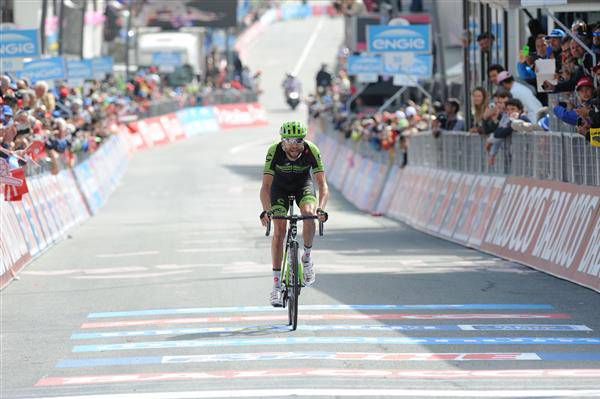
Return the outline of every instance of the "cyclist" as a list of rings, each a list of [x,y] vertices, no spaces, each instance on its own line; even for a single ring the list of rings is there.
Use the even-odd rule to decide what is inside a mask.
[[[317,215],[322,222],[326,221],[328,216],[324,209],[328,201],[329,193],[319,150],[315,144],[305,140],[307,129],[301,122],[284,122],[280,129],[281,142],[271,145],[268,150],[264,167],[262,184],[260,195],[263,211],[260,215],[261,222],[265,227],[270,221],[270,215],[285,216],[288,211],[288,195],[294,195],[302,216]],[[283,220],[274,220],[274,231],[271,249],[273,277],[273,288],[270,298],[272,306],[279,307],[283,306],[280,284],[280,272],[287,221]],[[315,223],[313,219],[303,221],[303,230],[304,250],[302,258],[305,285],[309,286],[315,282],[315,273],[311,256],[311,250],[315,233]],[[311,175],[311,170],[316,180],[319,191],[318,206]]]

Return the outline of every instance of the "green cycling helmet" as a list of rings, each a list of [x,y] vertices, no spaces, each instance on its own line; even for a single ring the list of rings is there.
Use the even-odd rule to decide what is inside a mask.
[[[300,122],[292,121],[290,122],[286,122],[281,125],[280,132],[281,138],[300,138],[302,139],[306,137],[307,133],[307,129],[305,125]]]

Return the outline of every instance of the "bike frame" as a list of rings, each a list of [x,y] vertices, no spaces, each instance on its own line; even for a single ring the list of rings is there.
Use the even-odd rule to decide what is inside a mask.
[[[288,307],[289,323],[293,330],[297,328],[298,305],[298,298],[300,294],[301,288],[304,284],[302,263],[299,260],[298,254],[299,244],[297,240],[297,224],[299,220],[318,219],[318,216],[306,216],[294,214],[294,196],[288,196],[289,204],[289,216],[272,216],[271,219],[289,221],[289,225],[286,236],[286,241],[282,264],[280,278],[283,290],[283,307]],[[323,236],[323,222],[319,221],[319,235]],[[291,265],[287,260],[289,252],[293,253]],[[270,232],[270,222],[264,235],[268,236]]]

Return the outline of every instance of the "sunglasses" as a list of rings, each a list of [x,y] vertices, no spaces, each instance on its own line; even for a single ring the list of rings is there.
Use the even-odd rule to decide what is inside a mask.
[[[300,138],[283,138],[282,141],[288,144],[302,144],[304,143],[304,139]]]

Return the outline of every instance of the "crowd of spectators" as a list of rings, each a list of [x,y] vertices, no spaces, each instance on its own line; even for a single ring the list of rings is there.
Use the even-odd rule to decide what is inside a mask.
[[[33,84],[26,78],[12,79],[7,75],[0,76],[0,157],[8,161],[11,169],[24,166],[37,167],[48,166],[53,174],[58,173],[61,167],[73,167],[79,159],[95,151],[111,134],[110,127],[127,115],[144,115],[157,101],[166,100],[176,101],[176,92],[161,86],[159,76],[150,70],[127,81],[119,81],[111,77],[101,81],[89,81],[82,87],[73,87],[61,82],[51,89],[46,81],[38,81]]]
[[[397,146],[405,153],[409,137],[416,132],[431,130],[434,136],[438,137],[446,131],[461,131],[480,135],[484,140],[488,166],[495,165],[497,153],[503,149],[509,153],[513,133],[538,132],[549,131],[560,121],[565,124],[554,127],[556,131],[577,132],[590,141],[590,129],[600,127],[600,24],[589,26],[579,20],[573,24],[571,32],[577,41],[560,29],[554,29],[546,35],[537,20],[531,20],[529,24],[531,35],[520,56],[515,76],[503,65],[493,64],[487,69],[491,92],[483,86],[475,87],[471,93],[471,110],[465,110],[458,99],[449,98],[444,101],[436,101],[430,106],[427,99],[420,106],[411,102],[390,112],[379,112],[375,109],[362,106],[360,97],[353,100],[351,108],[348,99],[357,91],[346,74],[343,57],[338,58],[339,63],[337,72],[326,85],[317,75],[317,92],[308,100],[311,118],[325,115],[346,138],[356,141],[366,140],[372,148],[380,150],[393,149],[396,142],[401,145]],[[556,66],[555,75],[537,77],[536,61],[553,59]],[[476,37],[481,52],[491,51],[495,38],[493,34],[485,32]],[[592,62],[593,57],[577,42],[582,42],[596,54],[596,63]],[[359,2],[341,1],[339,6],[356,7]],[[464,112],[471,112],[471,125],[466,126]],[[429,115],[430,107],[432,115],[430,120]]]
[[[348,53],[348,49],[342,48],[338,57],[338,63],[334,72],[330,72],[326,64],[322,65],[315,78],[315,93],[308,96],[307,102],[310,120],[322,123],[321,128],[326,129],[328,125],[332,125],[340,133],[341,137],[356,143],[365,143],[371,149],[375,151],[390,151],[395,157],[397,148],[400,153],[400,165],[407,165],[408,147],[408,137],[420,131],[427,131],[430,127],[428,109],[428,102],[418,105],[412,102],[392,112],[388,111],[378,112],[376,108],[365,106],[361,97],[352,97],[356,92],[356,88],[352,83],[345,66],[345,60]],[[454,99],[451,106],[459,107],[458,102]]]

